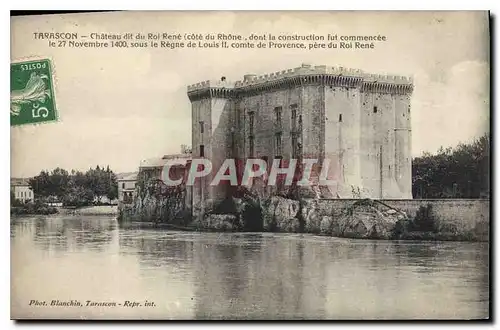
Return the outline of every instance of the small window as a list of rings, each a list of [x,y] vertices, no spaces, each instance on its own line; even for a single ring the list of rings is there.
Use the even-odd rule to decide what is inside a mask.
[[[373,113],[377,113],[378,109],[377,106],[374,106],[373,109]]]
[[[295,122],[297,117],[297,108],[295,107],[296,108],[292,108],[291,111],[291,116],[292,122]]]
[[[298,152],[298,144],[297,133],[293,133],[291,134],[292,140],[292,156],[293,158],[297,158]]]
[[[204,145],[200,145],[200,157],[204,157]]]
[[[248,112],[249,122],[249,127],[250,135],[253,135],[254,129],[254,121],[255,123],[254,116],[254,112],[252,111],[253,112]]]
[[[122,185],[122,189],[125,189],[125,183],[123,181]]]
[[[342,122],[342,114],[339,114],[339,122]]]
[[[250,158],[254,157],[254,138],[255,137],[251,136],[249,138],[249,156]]]
[[[275,110],[275,120],[278,127],[281,127],[282,123],[282,108],[280,105],[279,107],[275,107],[274,112]]]
[[[282,154],[282,137],[281,133],[276,133],[275,138],[275,144],[276,156],[281,156]]]
[[[204,132],[204,122],[202,121],[199,122],[200,126],[200,133],[203,134]]]

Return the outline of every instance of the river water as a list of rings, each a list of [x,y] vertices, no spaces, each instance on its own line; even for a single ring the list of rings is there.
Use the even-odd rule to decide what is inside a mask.
[[[203,233],[131,228],[121,228],[113,217],[105,216],[51,216],[47,217],[24,217],[11,220],[11,317],[16,318],[75,318],[204,319],[477,319],[488,318],[489,295],[488,244],[463,242],[428,242],[357,240],[298,234],[254,233]],[[57,299],[60,305],[49,306]],[[82,306],[59,306],[70,303]]]

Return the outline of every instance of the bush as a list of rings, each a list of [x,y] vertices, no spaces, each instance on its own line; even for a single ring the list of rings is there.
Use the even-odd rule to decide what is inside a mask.
[[[392,231],[391,235],[391,239],[425,240],[437,239],[441,236],[438,230],[437,221],[433,213],[432,205],[428,204],[426,205],[421,205],[417,211],[415,217],[409,221],[408,219],[398,221]]]
[[[436,233],[438,228],[437,227],[437,222],[433,213],[432,205],[430,204],[425,205],[427,206],[421,205],[417,211],[414,219],[412,220],[408,229],[412,232],[431,232]]]
[[[57,208],[49,206],[38,201],[34,202],[36,203],[31,202],[23,204],[20,206],[15,206],[11,207],[11,214],[14,215],[32,215],[37,214],[42,215],[46,215],[58,213],[58,212]]]

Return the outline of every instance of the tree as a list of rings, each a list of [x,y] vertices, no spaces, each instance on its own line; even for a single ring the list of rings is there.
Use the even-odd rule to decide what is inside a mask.
[[[106,196],[111,193],[112,195],[112,190],[110,193],[112,182],[111,177],[115,174],[107,167],[106,169],[96,166],[96,169],[89,169],[85,174],[87,178],[88,182],[88,187],[93,193],[95,198],[100,202],[102,197]]]
[[[76,207],[91,205],[93,201],[94,197],[93,192],[88,188],[81,186],[73,186],[68,189],[67,193],[63,199],[63,204],[66,206],[78,206]]]
[[[49,188],[51,195],[56,196],[60,201],[65,194],[66,194],[68,185],[70,179],[68,171],[60,168],[55,168],[52,172],[49,178]]]
[[[489,195],[489,181],[490,149],[489,134],[485,135],[469,144],[460,144],[455,148],[440,148],[435,155],[425,153],[420,157],[415,158],[412,165],[413,181],[413,196],[416,198],[478,198],[484,195]]]
[[[38,199],[39,198],[50,200],[55,198],[59,201],[63,201],[66,205],[90,205],[96,197],[99,201],[105,196],[112,200],[117,198],[118,192],[117,181],[116,176],[109,167],[104,168],[97,165],[95,169],[91,168],[84,173],[73,169],[69,172],[60,168],[55,168],[52,172],[46,171],[39,172],[41,173],[28,181]]]
[[[39,175],[29,179],[30,188],[32,189],[35,195],[35,196],[46,197],[50,196],[51,192],[50,174],[46,171],[41,171]]]
[[[107,195],[106,196],[110,201],[114,200],[118,198],[118,186],[117,179],[116,175],[112,172],[110,172],[109,175],[109,179]]]

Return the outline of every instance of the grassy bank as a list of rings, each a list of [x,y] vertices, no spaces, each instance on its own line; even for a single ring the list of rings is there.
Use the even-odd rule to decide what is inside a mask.
[[[118,215],[118,210],[116,205],[101,205],[99,206],[88,206],[68,208],[69,207],[63,207],[59,209],[59,212],[63,214],[74,215]]]

